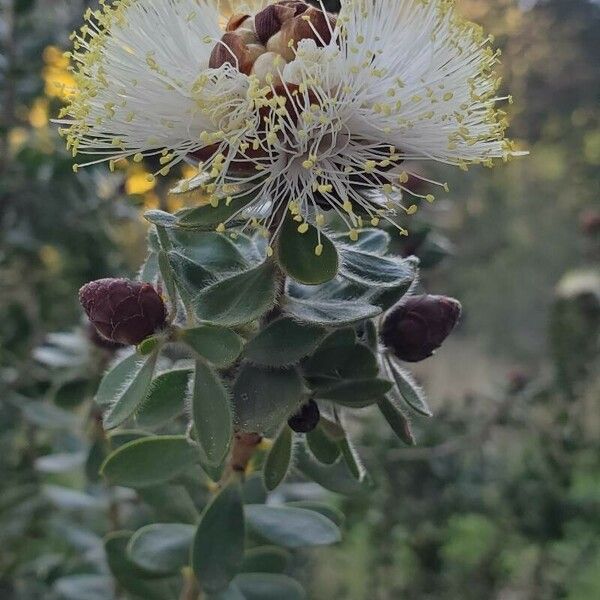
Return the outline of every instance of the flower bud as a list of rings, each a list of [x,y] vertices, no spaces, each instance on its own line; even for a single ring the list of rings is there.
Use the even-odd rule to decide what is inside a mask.
[[[212,50],[209,62],[209,68],[219,68],[228,63],[246,75],[255,74],[261,82],[265,82],[265,65],[272,62],[273,56],[262,59],[265,53],[275,53],[290,63],[295,57],[295,50],[302,39],[313,39],[318,46],[331,42],[331,33],[336,23],[336,18],[332,15],[312,6],[302,0],[283,0],[265,7],[253,16],[244,13],[231,15],[226,27],[226,32]],[[277,76],[271,85],[279,85]],[[266,74],[272,74],[270,69],[266,69]]]
[[[279,72],[285,66],[286,62],[280,55],[273,52],[266,52],[257,58],[252,68],[251,74],[256,75],[260,81],[267,81],[269,76],[271,76],[271,82],[275,87],[282,84]]]
[[[442,296],[425,295],[410,297],[394,309],[387,317],[383,325],[381,335],[383,344],[401,360],[409,362],[419,362],[432,356],[452,331],[457,323],[461,314],[461,304],[455,299]]]
[[[232,32],[237,30],[244,25],[246,21],[251,17],[247,14],[242,14],[236,13],[231,16],[226,26],[226,32]]]
[[[253,49],[243,41],[242,37],[233,32],[228,32],[223,35],[220,42],[213,48],[209,61],[209,67],[217,69],[227,63],[236,68],[244,74],[249,75],[254,62],[259,54],[265,51],[264,47],[255,44]]]
[[[88,283],[82,287],[79,293],[79,300],[91,322],[102,336],[113,342],[129,345],[137,345],[156,331],[164,326],[166,319],[166,310],[164,302],[153,286],[147,283],[137,282],[124,279],[102,279]]]
[[[320,412],[317,404],[312,399],[309,402],[301,407],[300,411],[290,418],[288,422],[289,427],[294,431],[298,433],[308,433],[314,430],[318,425],[320,418]]]
[[[294,8],[280,4],[274,4],[268,6],[254,16],[256,33],[260,42],[265,45],[271,37],[281,29],[283,23],[294,17],[295,12]]]
[[[103,350],[114,351],[118,349],[123,347],[123,344],[111,341],[100,334],[94,325],[89,321],[88,321],[86,325],[86,330],[87,337],[90,343],[94,345],[94,346]]]

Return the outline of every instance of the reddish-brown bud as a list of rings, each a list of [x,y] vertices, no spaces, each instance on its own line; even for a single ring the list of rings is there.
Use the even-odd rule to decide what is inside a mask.
[[[82,287],[79,293],[79,300],[91,322],[102,336],[113,342],[129,345],[137,345],[164,326],[166,319],[166,310],[164,302],[151,284],[121,279],[102,279],[88,283]]]
[[[311,7],[305,12],[299,16],[293,18],[286,21],[281,28],[281,37],[285,45],[292,41],[293,47],[297,48],[300,41],[306,39],[312,39],[316,42],[317,46],[322,46],[330,43],[332,37],[331,33],[335,26],[337,20],[332,15],[326,14],[316,8]]]
[[[300,411],[290,418],[288,422],[289,427],[294,431],[300,433],[308,433],[314,430],[317,426],[320,420],[320,412],[317,404],[311,399],[310,401],[301,407]]]
[[[98,348],[105,350],[111,351],[115,351],[118,349],[123,347],[123,344],[111,341],[100,334],[94,325],[88,320],[86,328],[86,331],[88,339],[92,344]]]
[[[245,43],[240,36],[233,32],[228,32],[223,35],[220,42],[213,48],[209,61],[209,67],[217,69],[227,63],[236,68],[244,74],[249,75],[255,60],[265,49],[260,47],[253,48]]]
[[[246,14],[233,14],[230,18],[226,26],[226,32],[232,32],[236,30],[243,25],[244,21],[249,18],[250,15]]]
[[[381,334],[384,345],[401,360],[409,362],[419,362],[432,356],[450,334],[456,325],[461,314],[461,305],[456,299],[440,296],[425,295],[410,297],[393,310],[387,317],[384,323]]]

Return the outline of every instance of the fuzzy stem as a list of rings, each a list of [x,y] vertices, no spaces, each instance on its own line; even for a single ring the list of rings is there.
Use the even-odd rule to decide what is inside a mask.
[[[262,436],[255,433],[237,433],[234,435],[233,446],[229,466],[230,473],[236,473],[241,474],[245,473],[248,465],[258,446],[262,440]]]

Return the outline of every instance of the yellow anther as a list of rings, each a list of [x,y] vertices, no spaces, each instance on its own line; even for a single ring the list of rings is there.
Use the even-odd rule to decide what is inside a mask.
[[[319,257],[322,255],[324,248],[325,247],[321,244],[318,244],[315,248],[315,254],[318,258]]]
[[[221,223],[217,226],[216,231],[220,233],[221,233],[225,232],[226,228],[225,224],[223,223]]]
[[[302,234],[305,234],[309,229],[309,224],[305,222],[306,223],[302,223],[298,228],[298,232]]]
[[[409,181],[409,177],[408,173],[404,172],[402,172],[399,177],[399,182],[403,184],[408,182]]]
[[[350,240],[354,241],[354,242],[358,241],[359,237],[359,234],[357,230],[353,229],[349,231],[349,236]]]

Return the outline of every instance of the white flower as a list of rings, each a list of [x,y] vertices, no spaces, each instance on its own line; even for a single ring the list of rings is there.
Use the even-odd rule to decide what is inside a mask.
[[[493,158],[508,158],[516,153],[503,135],[507,124],[503,111],[497,109],[499,80],[493,71],[499,57],[479,27],[462,19],[455,11],[453,0],[345,0],[337,18],[306,5],[300,0],[285,0],[279,3],[206,0],[118,0],[87,16],[87,23],[74,38],[73,57],[78,91],[60,120],[74,154],[100,155],[100,161],[160,156],[161,174],[167,174],[174,165],[191,157],[200,160],[203,174],[182,187],[199,185],[217,201],[235,202],[236,193],[253,192],[267,228],[288,208],[301,220],[324,223],[320,210],[332,207],[342,216],[354,237],[363,223],[357,213],[366,214],[373,225],[402,209],[412,215],[417,206],[403,206],[411,161],[433,160],[465,168],[472,163],[491,164]],[[226,34],[220,25],[230,16]]]

